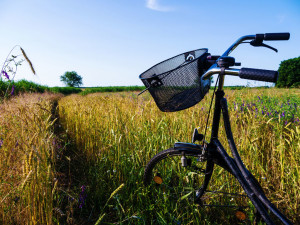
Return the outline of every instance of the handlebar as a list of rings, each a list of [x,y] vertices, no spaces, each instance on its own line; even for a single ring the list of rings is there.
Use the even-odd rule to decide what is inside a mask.
[[[283,40],[289,40],[290,37],[290,33],[265,33],[264,36],[264,40],[270,41]]]
[[[290,33],[286,33],[288,32],[284,33],[268,33],[262,34],[250,35],[244,36],[240,38],[224,52],[222,56],[228,56],[238,45],[247,40],[254,40],[260,42],[261,42],[264,40],[268,41],[283,40],[289,40],[290,36]]]
[[[278,78],[278,73],[277,71],[269,70],[256,69],[248,68],[241,68],[239,72],[239,77],[243,79],[255,80],[260,81],[271,82],[276,83],[276,82]]]
[[[277,71],[257,69],[247,68],[236,69],[230,68],[221,69],[218,65],[217,60],[216,63],[211,66],[207,72],[203,74],[202,79],[206,80],[211,76],[215,74],[220,74],[222,73],[226,75],[233,75],[238,76],[243,79],[247,79],[260,81],[271,82],[276,82],[278,78],[278,73]],[[290,36],[290,33],[266,33],[264,34],[248,35],[240,38],[232,45],[225,51],[221,57],[225,57],[229,55],[237,46],[247,40],[255,41],[255,45],[252,46],[258,46],[259,42],[261,44],[264,40],[266,41],[285,40],[289,40]]]
[[[271,70],[255,69],[251,68],[231,69],[226,69],[223,72],[222,70],[221,68],[215,68],[208,70],[202,77],[204,80],[215,74],[222,74],[220,73],[224,72],[225,75],[229,75],[238,76],[243,79],[246,79],[260,81],[271,82],[275,83],[277,81],[278,77],[278,72],[276,71]]]

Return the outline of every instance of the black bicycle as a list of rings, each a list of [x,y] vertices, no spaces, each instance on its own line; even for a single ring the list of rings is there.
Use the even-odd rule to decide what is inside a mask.
[[[140,75],[140,78],[154,99],[160,110],[166,112],[172,112],[181,110],[191,107],[201,101],[210,88],[210,76],[218,74],[217,83],[212,97],[211,106],[215,97],[215,104],[210,142],[205,141],[206,125],[205,134],[199,134],[196,128],[193,134],[192,143],[175,142],[174,147],[160,152],[149,161],[144,171],[144,184],[152,187],[151,192],[155,192],[154,197],[159,200],[160,198],[169,201],[178,201],[186,199],[202,206],[225,207],[237,207],[236,216],[242,221],[247,219],[246,213],[247,209],[255,209],[250,222],[263,221],[267,224],[273,224],[280,221],[284,224],[292,224],[267,198],[259,183],[244,165],[237,150],[232,133],[229,118],[227,101],[224,97],[223,83],[225,75],[233,75],[245,79],[269,82],[276,82],[278,77],[277,71],[246,68],[236,69],[231,67],[241,65],[232,57],[228,56],[240,43],[249,43],[253,46],[260,46],[269,48],[277,52],[277,49],[265,44],[263,41],[289,40],[290,33],[268,33],[264,34],[248,35],[240,38],[220,56],[209,54],[207,49],[200,49],[184,53],[164,61],[154,66]],[[217,191],[210,191],[208,187],[216,164],[227,171],[228,176],[239,182],[238,187],[226,181]],[[230,157],[218,138],[221,115],[224,121],[224,126],[232,156]],[[233,192],[225,192],[222,186],[228,186]],[[225,195],[229,196],[230,200],[222,204]],[[216,194],[221,195],[221,198],[215,199]],[[202,144],[194,144],[198,140]]]

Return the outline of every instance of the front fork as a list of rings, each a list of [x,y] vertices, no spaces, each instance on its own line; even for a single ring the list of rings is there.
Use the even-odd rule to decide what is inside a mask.
[[[180,150],[182,155],[181,159],[181,163],[183,167],[185,167],[189,165],[189,161],[187,157],[184,155],[188,154],[189,151],[194,151],[192,152],[198,151],[199,153],[199,161],[207,161],[206,167],[204,172],[205,176],[204,181],[202,185],[196,192],[196,197],[195,201],[200,203],[200,198],[202,197],[205,192],[207,188],[213,172],[214,166],[214,162],[210,156],[206,146],[207,145],[203,146],[190,143],[177,142],[179,143],[175,143],[174,148]]]

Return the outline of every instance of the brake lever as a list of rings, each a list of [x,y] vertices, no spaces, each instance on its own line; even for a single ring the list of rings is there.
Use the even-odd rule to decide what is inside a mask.
[[[262,40],[259,40],[255,39],[251,41],[250,44],[255,47],[265,47],[270,49],[276,52],[277,52],[279,51],[275,48],[271,46],[264,44]]]
[[[275,51],[277,54],[278,50],[277,49],[271,46],[267,45],[263,43],[260,45],[263,47],[265,47]]]

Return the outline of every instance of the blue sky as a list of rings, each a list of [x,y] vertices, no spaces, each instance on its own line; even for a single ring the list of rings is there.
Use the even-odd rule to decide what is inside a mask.
[[[75,71],[83,77],[83,86],[143,85],[137,76],[148,68],[161,61],[184,52],[200,48],[208,48],[211,54],[221,54],[237,39],[241,36],[249,34],[279,32],[291,32],[291,37],[289,41],[267,42],[279,50],[278,54],[265,48],[255,48],[248,45],[242,45],[232,53],[238,62],[243,62],[241,66],[277,70],[281,61],[300,56],[300,0],[256,0],[248,1],[238,0],[216,1],[192,0],[86,0],[0,0],[0,59],[1,65],[12,47],[18,44],[22,46],[31,60],[38,75],[32,75],[28,65],[24,63],[16,75],[17,79],[26,79],[50,86],[63,86],[59,78],[65,71]],[[227,77],[224,85],[246,85],[248,81],[233,77]],[[251,82],[250,85],[260,85],[265,83]]]

